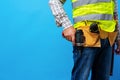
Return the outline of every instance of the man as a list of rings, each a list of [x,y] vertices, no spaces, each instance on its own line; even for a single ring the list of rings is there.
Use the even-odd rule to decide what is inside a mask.
[[[58,26],[63,26],[64,29],[63,30],[62,34],[64,38],[73,43],[74,63],[74,66],[72,70],[72,75],[71,80],[87,80],[91,70],[92,75],[91,76],[91,80],[109,80],[110,67],[111,63],[112,53],[112,47],[115,40],[115,38],[117,43],[117,47],[116,51],[119,55],[120,53],[120,37],[118,23],[117,3],[117,0],[72,0],[72,4],[73,10],[72,11],[74,21],[74,25],[71,23],[66,13],[63,8],[63,3],[64,5],[65,0],[50,0],[49,3],[51,9],[53,14],[55,17],[56,22]],[[79,49],[76,44],[75,40],[76,40],[75,36],[76,32],[76,30],[82,30],[85,37],[84,45],[82,45],[82,49]],[[116,34],[118,31],[118,35],[116,40]]]

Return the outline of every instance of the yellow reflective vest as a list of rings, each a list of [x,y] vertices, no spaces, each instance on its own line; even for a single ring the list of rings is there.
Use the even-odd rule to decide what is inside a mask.
[[[116,22],[113,17],[114,9],[114,5],[115,5],[113,1],[114,0],[72,0],[72,4],[73,8],[72,12],[73,14],[74,27],[77,28],[81,26],[84,26],[86,21],[87,25],[89,25],[94,22],[98,23],[100,29],[105,31],[108,32],[113,32],[115,29]]]

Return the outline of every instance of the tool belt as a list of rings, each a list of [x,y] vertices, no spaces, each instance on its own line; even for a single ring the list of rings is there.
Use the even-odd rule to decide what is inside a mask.
[[[117,31],[115,32],[107,32],[99,29],[99,35],[98,33],[94,33],[90,32],[90,26],[80,26],[80,27],[76,29],[80,30],[79,29],[83,30],[83,31],[85,38],[85,42],[84,47],[101,47],[101,44],[100,39],[104,39],[108,38],[111,46],[113,45],[116,38],[118,32]]]

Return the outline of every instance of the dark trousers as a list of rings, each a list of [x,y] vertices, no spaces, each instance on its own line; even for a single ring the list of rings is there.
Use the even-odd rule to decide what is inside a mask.
[[[110,67],[111,63],[112,53],[112,48],[109,43],[108,39],[101,39],[101,45],[100,49],[99,47],[86,47],[82,49],[82,53],[75,45],[73,48],[73,53],[74,65],[72,71],[72,75],[71,80],[88,80],[88,78],[91,70],[92,75],[91,73],[91,80],[109,80]]]

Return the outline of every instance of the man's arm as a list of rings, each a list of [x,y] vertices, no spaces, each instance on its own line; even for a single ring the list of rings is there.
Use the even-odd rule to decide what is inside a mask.
[[[117,0],[114,0],[115,4],[114,17],[114,18],[117,22],[116,28],[118,32],[117,41],[117,47],[116,51],[119,55],[120,53],[120,26],[118,14],[118,4]]]
[[[76,30],[73,28],[72,24],[67,15],[63,8],[63,4],[59,1],[61,0],[50,0],[49,3],[51,10],[55,18],[56,22],[58,26],[62,26],[64,29],[62,33],[63,37],[70,41],[74,44],[75,44],[75,34]]]
[[[62,27],[65,29],[71,26],[72,26],[72,24],[67,15],[63,7],[63,4],[59,1],[61,0],[50,0],[49,3],[51,10],[55,18],[57,26]]]

